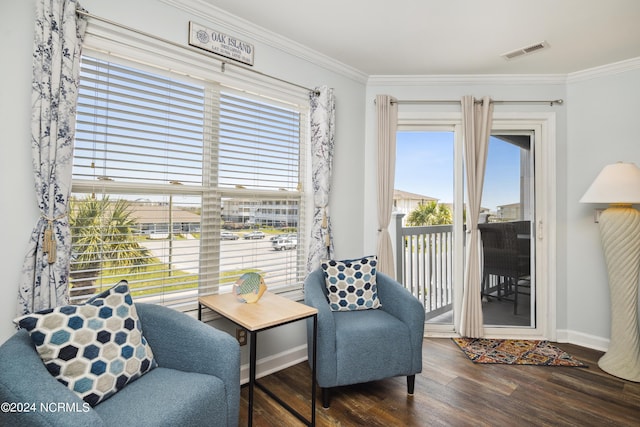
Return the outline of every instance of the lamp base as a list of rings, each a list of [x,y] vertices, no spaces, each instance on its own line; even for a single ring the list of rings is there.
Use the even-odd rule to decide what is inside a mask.
[[[604,371],[617,377],[636,382],[640,382],[640,331],[638,323],[638,284],[640,269],[640,212],[628,205],[613,205],[602,213],[599,222],[605,258],[608,272],[611,304],[611,330],[609,347],[606,353],[598,362],[598,366]]]

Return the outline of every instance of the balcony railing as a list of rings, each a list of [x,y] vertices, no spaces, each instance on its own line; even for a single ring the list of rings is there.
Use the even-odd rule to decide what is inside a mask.
[[[453,225],[446,225],[411,227],[402,227],[402,215],[396,215],[396,274],[398,281],[423,303],[428,320],[452,310],[453,296]]]

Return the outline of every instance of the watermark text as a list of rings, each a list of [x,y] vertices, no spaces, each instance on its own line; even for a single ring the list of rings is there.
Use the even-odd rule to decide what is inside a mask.
[[[0,405],[0,412],[5,413],[27,413],[31,412],[50,413],[85,413],[91,411],[91,406],[85,402],[80,403],[78,402],[2,402]]]

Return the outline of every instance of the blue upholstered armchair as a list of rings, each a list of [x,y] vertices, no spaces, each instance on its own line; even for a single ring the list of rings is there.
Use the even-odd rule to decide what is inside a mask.
[[[400,284],[384,274],[377,273],[377,292],[381,307],[377,309],[350,311],[332,311],[328,302],[324,271],[320,267],[307,277],[304,285],[305,303],[318,309],[317,360],[317,383],[322,388],[323,407],[328,408],[330,404],[330,387],[368,382],[396,376],[407,376],[407,388],[409,394],[413,394],[416,374],[422,371],[422,346],[425,316],[424,306]],[[312,323],[308,322],[308,348],[311,361],[312,341]]]
[[[156,305],[135,304],[144,335],[153,351],[158,366],[131,383],[111,397],[91,408],[77,395],[58,381],[49,373],[35,350],[28,333],[21,329],[0,347],[0,402],[14,403],[16,412],[0,411],[0,426],[122,426],[126,425],[145,426],[238,426],[240,387],[240,354],[238,342],[231,336],[172,309]]]

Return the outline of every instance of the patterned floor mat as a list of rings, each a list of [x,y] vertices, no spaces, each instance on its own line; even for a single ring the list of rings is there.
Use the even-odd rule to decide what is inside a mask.
[[[547,341],[527,340],[492,339],[453,338],[454,341],[471,361],[482,364],[536,365],[541,366],[554,366],[587,367],[587,365]]]

